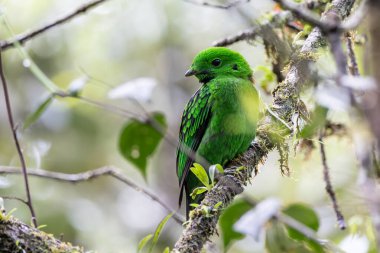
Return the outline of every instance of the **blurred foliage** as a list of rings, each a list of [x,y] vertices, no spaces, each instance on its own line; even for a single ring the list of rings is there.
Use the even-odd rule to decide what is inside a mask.
[[[166,122],[164,115],[156,112],[151,114],[145,122],[135,119],[130,120],[126,123],[121,132],[119,140],[119,149],[121,153],[124,157],[138,168],[142,173],[145,178],[147,175],[146,168],[147,170],[147,161],[152,155],[155,151],[158,145],[165,134]]]
[[[266,231],[266,239],[265,244],[268,252],[273,253],[291,252],[298,253],[309,253],[314,252],[307,248],[302,244],[296,242],[296,241],[289,239],[285,226],[278,221],[272,221],[269,227]]]
[[[315,135],[324,127],[326,123],[326,119],[328,111],[328,109],[324,107],[318,105],[314,110],[311,117],[310,123],[309,123],[302,129],[300,133],[300,137],[305,138],[310,138]]]
[[[226,252],[233,240],[238,240],[243,238],[245,236],[244,235],[234,230],[233,226],[237,220],[238,221],[241,216],[249,210],[250,210],[252,206],[250,204],[243,200],[237,200],[232,204],[225,209],[222,214],[219,221],[221,229],[223,241],[223,246]]]
[[[49,95],[46,99],[45,98],[41,104],[40,104],[36,110],[25,119],[23,128],[26,129],[28,128],[40,118],[43,113],[47,110],[49,106],[53,101],[54,97],[51,95]]]
[[[303,204],[296,203],[298,204],[293,204],[287,207],[282,212],[291,217],[307,227],[317,232],[319,227],[319,220],[316,213],[309,207]],[[324,252],[324,251],[320,244],[316,243],[313,239],[308,238],[307,236],[303,234],[291,227],[287,225],[287,229],[289,237],[297,241],[305,242],[314,252]]]
[[[156,245],[160,236],[165,225],[171,217],[172,217],[173,213],[171,213],[164,217],[164,218],[158,225],[154,233],[155,234],[149,234],[142,239],[141,240],[138,245],[137,251],[139,252],[143,252],[144,248],[147,244],[150,244],[149,248],[146,252],[151,253],[154,248]],[[167,247],[166,247],[164,251],[166,251]]]
[[[255,67],[254,72],[257,74],[261,72],[263,73],[262,77],[259,79],[257,81],[260,86],[266,94],[270,94],[273,89],[274,89],[275,85],[276,76],[268,66],[258,65],[260,66]]]

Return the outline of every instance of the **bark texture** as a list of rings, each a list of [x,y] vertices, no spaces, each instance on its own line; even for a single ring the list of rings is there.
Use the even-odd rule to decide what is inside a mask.
[[[62,242],[51,235],[41,231],[37,229],[27,225],[12,217],[8,218],[2,214],[0,218],[0,253],[22,253],[26,252],[41,253],[80,253],[84,252],[82,248],[73,246],[69,243]]]

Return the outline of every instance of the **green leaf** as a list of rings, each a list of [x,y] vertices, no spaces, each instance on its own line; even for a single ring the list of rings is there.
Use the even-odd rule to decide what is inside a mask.
[[[209,188],[210,190],[211,186],[209,182],[209,178],[206,171],[201,165],[197,163],[192,164],[194,165],[190,169],[197,178],[201,181],[203,185],[207,187],[208,190]]]
[[[224,174],[224,170],[223,167],[219,164],[214,164],[216,165],[211,165],[209,168],[209,176],[211,183],[212,186],[214,186],[215,180],[215,175],[217,171],[222,174],[223,172]]]
[[[169,214],[168,214],[159,224],[156,229],[154,235],[153,240],[148,252],[151,253],[153,249],[157,243],[160,235],[164,227],[167,222],[172,216],[175,213],[173,212]]]
[[[220,201],[215,204],[213,209],[216,210],[220,207],[218,206],[220,206],[224,203],[221,201]]]
[[[13,212],[14,212],[18,209],[16,208],[14,208],[10,210],[6,215],[4,219],[6,221],[8,221],[11,217]]]
[[[272,253],[282,253],[286,252],[305,253],[313,253],[302,244],[298,243],[290,238],[289,238],[284,225],[277,220],[273,220],[267,227],[265,239],[265,243],[267,252]]]
[[[284,209],[283,213],[289,216],[308,227],[313,230],[317,231],[319,227],[319,220],[317,215],[312,208],[308,206],[303,204],[297,203],[298,204],[293,204]],[[309,247],[313,249],[313,252],[324,252],[323,247],[315,241],[310,239],[303,234],[294,229],[289,226],[286,226],[290,238],[291,238],[297,241],[305,242]]]
[[[192,199],[194,199],[199,195],[207,191],[208,189],[205,187],[198,187],[194,189],[190,195]]]
[[[49,106],[53,101],[53,97],[54,96],[50,95],[41,103],[35,111],[28,116],[24,122],[23,128],[26,129],[28,128],[40,118],[42,114],[46,111]]]
[[[219,173],[223,174],[224,173],[224,169],[223,169],[222,165],[218,164],[215,165],[216,167],[219,172]]]
[[[44,228],[48,226],[45,224],[41,224],[43,225],[39,225],[37,228],[38,230],[42,230]]]
[[[164,253],[169,253],[170,252],[170,248],[168,247],[166,247],[163,252]]]
[[[142,239],[140,241],[138,244],[138,252],[142,252],[142,251],[146,245],[151,239],[154,236],[151,234],[149,234]]]
[[[237,172],[248,169],[244,166],[239,166],[241,167],[236,168],[236,171],[239,171]]]
[[[146,178],[147,161],[152,155],[156,149],[161,140],[166,129],[166,121],[164,115],[161,113],[156,112],[151,115],[151,119],[146,122],[142,122],[135,119],[128,121],[123,128],[120,135],[119,140],[119,149],[124,158],[136,166],[142,173],[145,178]]]
[[[319,129],[325,125],[327,116],[328,110],[327,108],[321,106],[317,106],[314,111],[311,118],[311,122],[308,124],[301,130],[300,135],[303,138],[311,138]]]
[[[241,216],[252,208],[251,204],[243,200],[237,200],[232,204],[225,209],[221,215],[219,221],[221,229],[221,234],[222,234],[224,250],[226,251],[230,245],[234,240],[238,240],[244,238],[244,235],[235,231],[233,228],[234,223],[239,220]]]
[[[304,204],[296,203],[298,204],[293,204],[285,208],[282,212],[291,217],[315,231],[317,231],[319,227],[319,221],[318,217],[312,208]],[[297,233],[291,233],[289,234],[294,235],[294,239],[298,239],[299,232],[295,231]]]

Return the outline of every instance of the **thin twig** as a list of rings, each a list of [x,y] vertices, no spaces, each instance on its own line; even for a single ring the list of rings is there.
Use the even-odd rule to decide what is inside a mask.
[[[334,190],[332,186],[330,177],[329,172],[329,168],[327,164],[327,160],[323,140],[323,134],[321,133],[319,138],[320,150],[323,168],[323,172],[324,180],[326,185],[325,188],[333,204],[333,207],[337,217],[337,221],[340,229],[343,230],[346,228],[345,220],[344,217],[339,209]]]
[[[120,170],[112,166],[106,166],[84,172],[73,174],[69,174],[38,169],[28,169],[28,175],[37,177],[50,179],[62,182],[78,183],[88,181],[103,176],[108,175],[124,183],[132,188],[137,191],[142,193],[149,198],[160,205],[169,213],[174,213],[173,217],[177,222],[181,224],[184,222],[184,218],[174,210],[162,201],[159,197],[145,189],[139,186],[123,174],[120,171]],[[16,167],[0,166],[0,174],[20,174],[19,168]]]
[[[283,23],[287,23],[293,19],[293,17],[289,11],[282,11],[282,12],[275,14],[270,21],[267,21],[245,30],[238,33],[239,34],[229,36],[229,37],[213,42],[213,46],[219,47],[223,47],[228,46],[240,41],[247,40],[253,40],[258,36],[260,36],[261,32],[263,26],[271,25],[273,28],[277,28],[281,27]]]
[[[245,40],[254,40],[256,36],[258,36],[261,30],[259,26],[256,26],[249,29],[247,29],[238,33],[238,34],[230,36],[226,38],[213,42],[213,46],[218,47],[223,47],[234,44],[234,43]]]
[[[10,125],[13,138],[18,154],[22,169],[22,172],[24,180],[25,190],[26,190],[27,202],[32,218],[32,222],[35,227],[37,227],[37,222],[35,213],[33,207],[28,179],[25,159],[17,136],[17,130],[14,123],[11,106],[6,80],[4,74],[2,62],[2,53],[0,49],[0,75],[3,88],[4,92],[4,95],[6,106],[7,111],[8,119]]]
[[[5,40],[0,42],[0,46],[2,50],[5,50],[11,47],[13,47],[16,42],[23,44],[27,41],[49,30],[54,27],[66,22],[79,15],[82,14],[91,9],[108,0],[96,0],[85,4],[80,7],[72,12],[54,21],[35,30],[18,35],[15,37],[8,40]]]
[[[188,0],[183,0],[186,2],[193,4],[198,5],[215,8],[220,9],[224,9],[226,10],[236,6],[243,3],[244,2],[248,2],[251,0],[236,0],[230,3],[224,5],[220,4],[215,4],[204,1],[198,2],[200,1]]]
[[[8,196],[0,196],[0,198],[10,200],[16,200],[28,206],[28,202],[23,199],[18,197]]]
[[[346,42],[348,58],[350,62],[348,66],[349,70],[351,75],[355,76],[359,76],[359,71],[355,53],[353,48],[352,35],[350,32],[347,32],[346,35]]]

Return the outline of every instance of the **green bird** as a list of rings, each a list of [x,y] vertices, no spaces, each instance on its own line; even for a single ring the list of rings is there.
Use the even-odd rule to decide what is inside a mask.
[[[203,185],[190,170],[195,162],[200,163],[205,169],[214,164],[223,165],[248,149],[251,142],[255,137],[259,111],[259,98],[258,93],[253,84],[252,71],[249,65],[242,55],[227,48],[213,47],[200,52],[194,59],[190,69],[186,72],[184,76],[195,76],[202,85],[192,97],[185,107],[182,117],[179,134],[179,145],[177,149],[177,156],[176,165],[180,188],[179,205],[181,205],[184,189],[186,197],[186,216],[188,219],[191,200],[190,195],[194,189]],[[193,201],[199,203],[203,197],[199,196]]]

